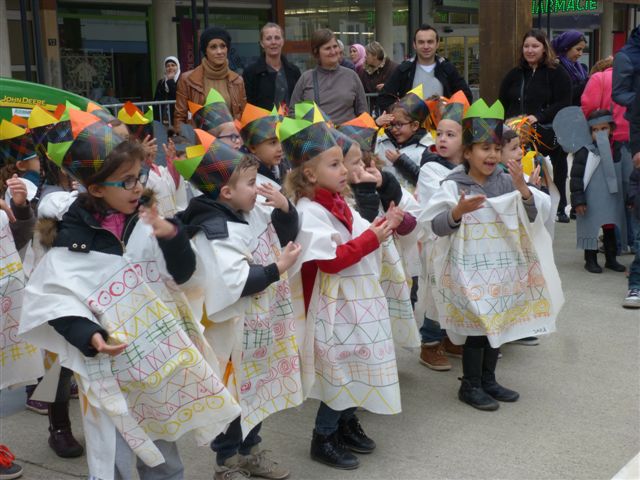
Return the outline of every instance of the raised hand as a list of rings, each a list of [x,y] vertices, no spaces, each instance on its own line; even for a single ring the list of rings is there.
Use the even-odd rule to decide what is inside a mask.
[[[126,349],[128,345],[126,344],[111,345],[106,343],[101,333],[95,332],[91,338],[91,344],[94,349],[100,353],[104,353],[113,356],[119,355],[121,353]]]
[[[303,249],[299,243],[289,242],[282,251],[280,256],[276,264],[281,275],[286,271],[294,264]]]
[[[389,162],[393,164],[397,161],[401,154],[398,150],[389,150],[385,151],[385,156]]]
[[[27,202],[27,188],[25,182],[19,178],[17,174],[14,174],[12,177],[6,180],[6,184],[11,195],[13,202],[16,206],[24,206]]]
[[[167,144],[162,144],[163,149],[165,156],[167,168],[171,176],[174,181],[175,187],[178,188],[180,181],[180,175],[176,169],[174,163],[177,158],[177,154],[175,144],[170,137]]]
[[[150,206],[140,206],[138,212],[139,218],[145,223],[149,224],[152,228],[154,236],[160,239],[168,239],[173,238],[176,234],[176,226],[159,215],[157,204],[154,204]]]
[[[382,174],[380,170],[376,167],[374,158],[372,159],[369,166],[365,168],[365,171],[370,174],[375,178],[376,187],[379,188],[382,184]]]
[[[271,184],[265,183],[257,186],[257,193],[261,195],[266,198],[266,202],[264,202],[264,205],[270,206],[281,210],[287,214],[289,210],[289,202],[285,196]]]
[[[393,114],[388,113],[385,111],[375,119],[375,122],[379,127],[387,125],[391,123],[395,118]]]
[[[374,220],[369,229],[373,231],[377,238],[380,244],[381,243],[393,234],[393,229],[385,217]]]
[[[387,221],[393,230],[397,229],[402,222],[404,218],[404,211],[395,205],[393,201],[392,201],[385,215]]]
[[[541,176],[540,175],[541,170],[541,166],[539,165],[538,164],[532,173],[529,178],[529,183],[539,188],[541,186],[542,180]]]
[[[522,166],[519,162],[512,160],[508,160],[507,165],[509,172],[512,178],[513,183],[516,189],[520,191],[524,199],[528,199],[532,195],[525,181]]]
[[[149,164],[153,164],[157,153],[158,146],[157,145],[157,140],[149,135],[147,135],[141,143],[145,153],[145,161]]]
[[[461,192],[460,197],[458,203],[452,210],[452,216],[455,221],[459,222],[464,214],[472,212],[481,208],[486,198],[484,195],[475,196],[470,198],[467,198],[464,192]]]

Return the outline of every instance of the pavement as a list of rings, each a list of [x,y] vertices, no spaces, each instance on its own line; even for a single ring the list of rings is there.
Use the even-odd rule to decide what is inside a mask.
[[[361,466],[356,471],[340,472],[311,461],[308,450],[318,401],[308,401],[300,408],[287,410],[269,418],[262,429],[263,444],[280,463],[291,469],[291,478],[307,480],[346,479],[351,480],[404,479],[611,479],[636,456],[636,461],[625,468],[624,478],[640,479],[637,455],[640,450],[640,310],[625,310],[620,305],[627,286],[625,275],[607,270],[599,275],[587,273],[583,268],[582,252],[575,249],[575,224],[557,224],[555,253],[566,299],[555,333],[543,338],[538,346],[505,345],[497,371],[498,381],[520,392],[521,400],[512,404],[503,404],[497,412],[479,412],[457,400],[458,378],[461,374],[460,360],[452,359],[453,369],[448,372],[434,372],[419,364],[417,353],[398,349],[403,412],[394,416],[381,416],[363,412],[359,415],[365,430],[379,445],[373,454],[360,456]],[[56,457],[47,444],[47,418],[22,409],[24,392],[20,389],[0,393],[0,442],[9,445],[24,468],[24,479],[61,480],[87,478],[86,458],[66,460]],[[213,475],[214,456],[207,447],[197,447],[191,437],[178,441],[185,468],[185,478],[191,480],[211,480]],[[84,442],[77,400],[72,405],[74,432],[80,441]],[[626,255],[618,259],[628,267],[634,257]]]

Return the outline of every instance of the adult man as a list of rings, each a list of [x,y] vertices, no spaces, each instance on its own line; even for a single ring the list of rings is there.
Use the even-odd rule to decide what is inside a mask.
[[[408,91],[422,83],[424,99],[434,95],[449,97],[458,90],[463,90],[470,103],[473,101],[471,92],[466,82],[459,74],[453,64],[436,54],[439,43],[439,36],[435,28],[429,25],[422,25],[415,31],[413,45],[416,55],[414,59],[406,61],[399,65],[385,84],[378,103],[384,111],[399,98],[403,97]]]
[[[338,47],[339,45],[340,54],[339,61],[339,65],[350,69],[355,71],[355,66],[352,62],[345,58],[344,53],[345,46],[343,42],[339,39],[337,39]]]

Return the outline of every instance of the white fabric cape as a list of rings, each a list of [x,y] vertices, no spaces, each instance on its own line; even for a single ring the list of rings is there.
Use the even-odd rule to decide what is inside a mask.
[[[48,251],[33,272],[26,289],[19,334],[35,345],[57,354],[62,365],[74,371],[79,384],[90,475],[109,480],[114,476],[115,426],[137,456],[151,467],[165,461],[152,440],[174,441],[192,430],[199,444],[209,443],[239,414],[240,408],[209,365],[215,360],[182,295],[167,271],[163,256],[149,226],[139,221],[134,229],[123,257],[98,252],[78,253],[63,247],[55,247]],[[113,341],[129,344],[124,353],[114,357],[102,354],[86,358],[50,326],[47,321],[67,316],[84,317],[102,326]]]
[[[186,187],[184,179],[180,176],[179,183],[177,189],[173,178],[167,167],[161,166],[157,166],[158,170],[150,169],[146,187],[154,191],[158,205],[158,211],[160,215],[169,218],[174,216],[177,212],[185,209],[188,205]]]
[[[550,203],[548,196],[532,188],[538,213],[534,223],[528,221],[520,193],[516,191],[486,200],[483,208],[463,216],[460,228],[450,236],[437,238],[435,247],[441,255],[434,259],[435,285],[434,295],[439,321],[454,343],[461,344],[467,335],[486,335],[494,349],[504,343],[528,336],[537,336],[555,331],[555,322],[564,301],[559,275],[554,262],[551,237],[544,226],[544,220],[549,213]],[[424,219],[429,222],[439,213],[454,208],[459,198],[456,182],[444,182],[425,210]]]
[[[389,150],[397,150],[386,134],[378,136],[376,143],[375,154],[385,163],[384,170],[393,173],[400,183],[402,187],[413,193],[416,188],[406,180],[386,158],[385,152]],[[429,131],[421,138],[419,143],[407,146],[398,150],[401,154],[405,154],[411,160],[419,166],[421,162],[422,155],[425,149],[429,147],[435,143]]]
[[[249,264],[269,265],[277,261],[280,254],[280,243],[270,218],[272,208],[257,204],[250,213],[245,215],[248,224],[228,222],[229,236],[224,239],[208,240],[203,232],[194,235],[193,241],[198,257],[197,275],[185,287],[195,312],[206,313],[202,318],[206,326],[205,334],[217,355],[225,383],[238,400],[242,409],[241,422],[244,437],[259,423],[273,413],[301,404],[304,399],[302,387],[300,359],[296,342],[296,326],[292,307],[289,283],[286,274],[263,291],[248,297],[240,297],[249,273]]]
[[[302,253],[292,270],[292,288],[298,320],[307,322],[303,331],[299,329],[301,350],[304,386],[310,397],[322,400],[335,410],[342,410],[352,407],[362,407],[375,413],[392,414],[401,412],[399,381],[388,305],[379,281],[379,261],[375,252],[366,256],[359,262],[335,274],[317,273],[308,311],[305,318],[299,269],[304,262],[335,258],[337,246],[358,236],[370,226],[353,208],[353,234],[320,204],[302,197],[296,206],[302,219],[302,227],[296,241],[302,245]]]
[[[44,376],[44,368],[41,351],[33,345],[26,342],[18,336],[18,332],[25,287],[25,277],[21,260],[16,248],[6,213],[0,210],[0,327],[0,389],[26,384],[36,383],[37,378]]]

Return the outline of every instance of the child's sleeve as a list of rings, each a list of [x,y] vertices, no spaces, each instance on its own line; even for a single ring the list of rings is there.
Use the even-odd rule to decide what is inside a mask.
[[[289,211],[285,212],[279,209],[274,208],[271,214],[271,221],[278,236],[281,247],[285,247],[290,242],[295,240],[300,230],[300,226],[298,213],[294,205],[289,200]]]
[[[337,273],[359,262],[362,258],[376,250],[380,244],[376,235],[372,230],[367,229],[359,236],[341,245],[336,248],[336,254],[335,258],[328,260],[317,260],[316,263],[319,269],[324,273],[333,274]]]
[[[371,223],[379,215],[380,197],[376,189],[376,184],[372,182],[367,182],[365,183],[351,184],[352,191],[353,190],[358,212],[365,219]]]
[[[91,339],[95,333],[100,333],[106,342],[108,339],[108,332],[95,323],[88,319],[83,317],[73,316],[68,316],[55,319],[48,322],[65,340],[78,349],[84,355],[88,357],[93,357],[98,353],[91,344]]]
[[[584,190],[584,177],[588,155],[587,149],[583,148],[574,154],[570,176],[570,180],[569,187],[570,185],[571,204],[574,208],[581,205],[586,205],[586,196]]]
[[[32,239],[36,218],[28,202],[21,206],[16,206],[13,201],[11,198],[10,203],[11,209],[17,221],[9,224],[16,248],[19,252]]]
[[[181,222],[176,219],[167,219],[176,226],[177,231],[175,236],[169,239],[158,239],[158,244],[162,252],[168,271],[171,275],[177,284],[182,284],[188,281],[194,273],[196,266],[196,257],[191,245],[190,240]]]
[[[386,213],[389,207],[392,200],[397,207],[400,203],[403,195],[402,188],[398,180],[391,172],[383,171],[382,174],[382,183],[378,190],[383,209]],[[415,178],[417,183],[417,173]]]
[[[420,168],[417,164],[410,159],[406,154],[401,154],[398,158],[393,165],[398,172],[410,183],[414,186],[417,184]]]
[[[534,222],[537,216],[538,211],[535,203],[535,199],[533,194],[527,199],[522,199],[524,207],[530,222]]]
[[[271,264],[266,266],[254,264],[250,264],[248,276],[241,294],[241,297],[250,296],[265,290],[271,284],[278,281],[280,277],[280,274],[276,263]]]
[[[451,208],[446,211],[441,212],[434,217],[431,224],[434,233],[439,236],[446,236],[450,235],[456,231],[460,226],[461,222],[459,221],[456,222],[453,218],[452,213],[453,208]]]
[[[414,230],[417,225],[417,220],[413,215],[408,212],[404,212],[404,216],[402,221],[395,231],[400,236],[405,236],[409,234]]]

